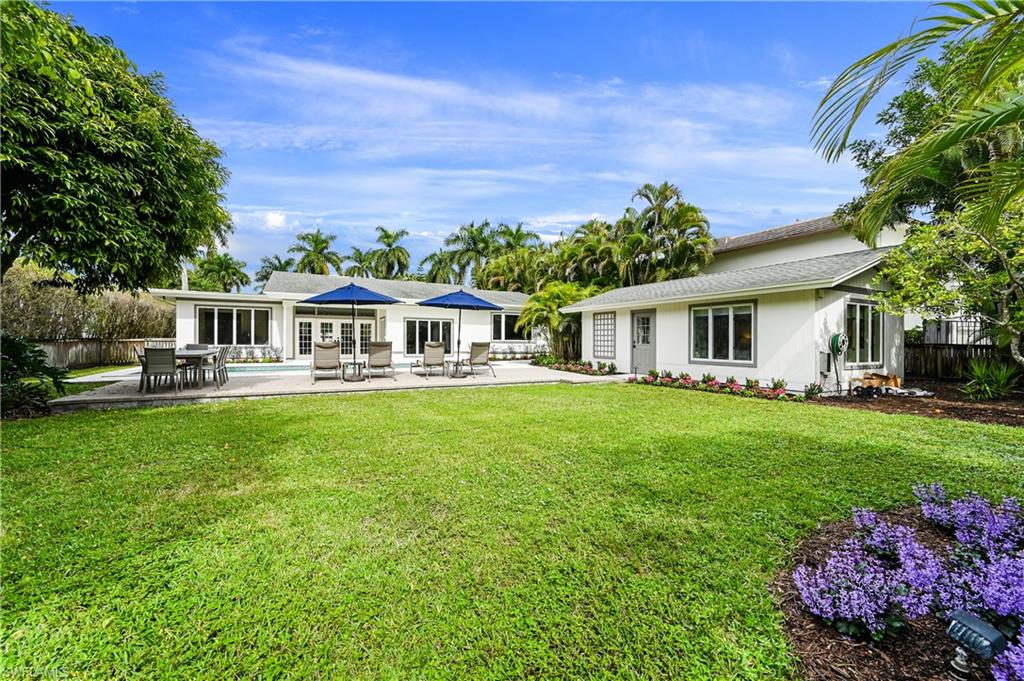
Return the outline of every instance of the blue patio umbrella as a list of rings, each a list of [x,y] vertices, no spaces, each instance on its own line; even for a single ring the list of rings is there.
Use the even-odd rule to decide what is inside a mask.
[[[353,283],[312,297],[300,302],[311,304],[351,304],[353,343],[353,365],[356,365],[356,338],[355,305],[375,305],[396,304],[402,301],[379,293]]]
[[[459,361],[461,342],[461,328],[462,310],[486,310],[499,311],[503,309],[499,306],[460,289],[460,290],[418,302],[418,305],[460,310],[459,311],[457,341],[456,361]],[[456,375],[461,376],[459,371]]]

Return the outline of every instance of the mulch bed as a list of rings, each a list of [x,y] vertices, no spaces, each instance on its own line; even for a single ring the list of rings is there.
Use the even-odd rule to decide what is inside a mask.
[[[771,588],[777,603],[784,614],[786,634],[798,659],[797,665],[802,678],[812,681],[824,680],[905,681],[948,681],[948,663],[954,655],[955,646],[945,633],[947,622],[931,616],[912,621],[900,633],[876,643],[848,638],[810,614],[805,608],[792,578],[792,570],[787,570],[777,578]],[[799,544],[794,554],[794,565],[805,564],[816,565],[824,561],[832,550],[852,535],[854,528],[852,520],[826,525]],[[951,547],[950,539],[922,517],[918,506],[878,514],[891,523],[911,526],[922,544],[943,554]],[[991,680],[990,665],[972,660],[972,679]]]
[[[984,401],[967,401],[959,390],[960,383],[908,380],[904,387],[921,388],[935,393],[935,397],[904,397],[885,395],[872,399],[865,399],[853,396],[838,396],[822,397],[815,401],[826,405],[893,413],[913,414],[941,418],[950,418],[985,423],[1024,427],[1024,397],[1016,395],[1004,400]]]

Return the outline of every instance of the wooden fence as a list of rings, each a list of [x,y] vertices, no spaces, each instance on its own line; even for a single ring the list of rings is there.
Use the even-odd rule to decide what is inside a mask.
[[[176,338],[146,338],[138,339],[104,340],[92,339],[53,341],[33,341],[33,344],[40,348],[47,354],[49,363],[53,366],[64,368],[80,368],[104,365],[133,364],[137,362],[135,351],[141,351],[145,347],[176,347]]]
[[[1010,359],[1008,351],[1002,350],[993,345],[938,344],[906,344],[904,351],[904,372],[907,377],[935,379],[959,379],[966,373],[969,361],[974,358],[984,358],[998,360],[1009,363]]]

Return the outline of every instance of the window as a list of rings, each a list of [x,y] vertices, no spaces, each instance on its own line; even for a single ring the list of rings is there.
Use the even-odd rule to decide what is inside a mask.
[[[299,355],[308,355],[312,354],[312,321],[300,321],[298,325],[299,327]]]
[[[593,314],[593,354],[595,358],[610,359],[615,359],[615,332],[616,316],[615,312],[606,312]]]
[[[751,302],[741,304],[728,304],[691,308],[691,359],[727,363],[753,363],[754,306]]]
[[[846,331],[849,341],[846,357],[846,365],[878,365],[882,363],[882,316],[873,303],[863,302],[851,302],[846,305]]]
[[[197,342],[212,345],[265,345],[269,343],[270,309],[220,307],[198,307],[196,311],[197,319]]]
[[[521,331],[516,331],[515,327],[519,318],[519,314],[501,313],[492,314],[492,341],[521,341],[530,340],[531,337],[529,328]]]
[[[360,354],[368,354],[372,333],[372,324],[368,323],[360,323],[360,336],[359,340],[360,350]]]
[[[433,320],[411,319],[406,318],[405,323],[406,328],[405,349],[405,355],[422,355],[426,342],[442,341],[445,346],[445,352],[451,352],[452,344],[452,322],[448,320]]]

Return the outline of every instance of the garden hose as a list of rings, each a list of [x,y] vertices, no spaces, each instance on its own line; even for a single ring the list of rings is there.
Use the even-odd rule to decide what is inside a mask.
[[[829,348],[833,358],[833,365],[836,377],[837,385],[837,394],[841,394],[841,382],[839,370],[839,358],[847,351],[849,344],[849,337],[844,333],[835,333],[830,337],[829,344]]]

